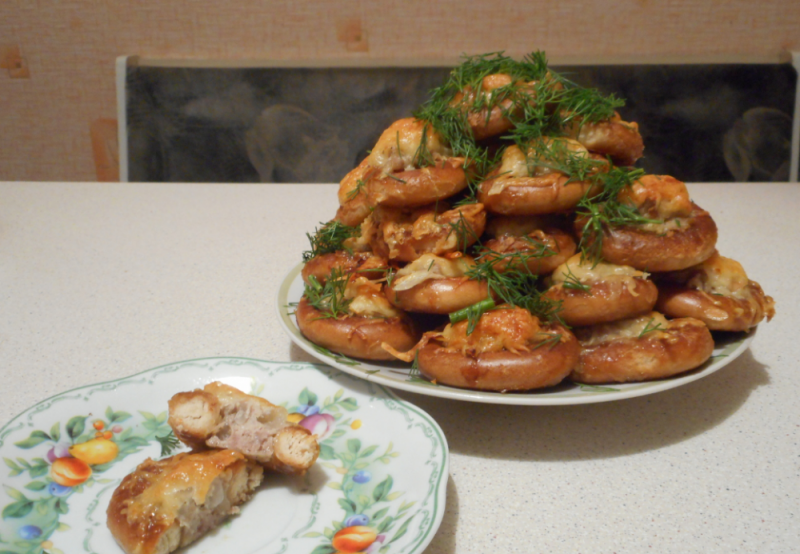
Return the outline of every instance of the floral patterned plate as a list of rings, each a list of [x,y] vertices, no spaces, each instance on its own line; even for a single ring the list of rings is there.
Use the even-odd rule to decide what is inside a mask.
[[[432,383],[404,363],[378,362],[351,359],[331,352],[310,342],[299,331],[293,313],[293,304],[299,302],[304,290],[301,274],[302,264],[298,264],[283,280],[278,293],[277,306],[281,324],[293,342],[314,357],[345,372],[382,385],[425,395],[474,402],[519,405],[568,405],[612,401],[646,395],[678,387],[704,377],[719,370],[747,350],[755,335],[755,329],[749,332],[715,336],[716,345],[711,359],[695,370],[672,378],[639,383],[620,384],[611,386],[582,385],[566,382],[551,388],[526,393],[510,393],[488,392],[456,388]]]
[[[429,544],[443,517],[448,469],[447,441],[438,425],[421,410],[395,397],[389,390],[327,367],[304,363],[280,363],[238,358],[206,358],[165,365],[127,378],[72,390],[52,397],[25,411],[0,429],[0,483],[0,554],[113,554],[122,552],[106,527],[106,509],[112,493],[123,477],[149,456],[156,458],[185,449],[175,438],[167,424],[167,400],[174,394],[218,380],[287,407],[293,419],[320,436],[320,458],[304,478],[269,474],[254,497],[235,518],[181,552],[249,554],[420,553]]]

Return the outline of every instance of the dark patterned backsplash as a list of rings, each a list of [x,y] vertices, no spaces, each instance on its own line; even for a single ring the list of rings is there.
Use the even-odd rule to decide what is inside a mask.
[[[298,69],[274,68],[240,69],[128,67],[127,83],[128,180],[154,182],[337,182],[366,156],[382,131],[395,120],[409,116],[448,75],[448,68],[364,68]],[[554,68],[575,82],[628,100],[620,111],[623,119],[638,122],[645,144],[645,157],[636,164],[651,173],[668,174],[685,181],[786,181],[789,177],[791,133],[797,75],[789,64],[713,65],[582,66]]]

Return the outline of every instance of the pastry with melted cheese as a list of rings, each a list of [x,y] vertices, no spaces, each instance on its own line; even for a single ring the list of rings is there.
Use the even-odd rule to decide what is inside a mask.
[[[601,262],[594,264],[577,253],[554,271],[550,278],[551,286],[545,293],[545,297],[561,303],[560,318],[570,326],[584,326],[600,324],[628,318],[650,312],[654,307],[658,294],[657,286],[647,278],[648,274],[632,267]]]
[[[465,274],[476,265],[472,257],[458,254],[442,257],[425,253],[421,257],[398,270],[386,288],[386,296],[393,305],[405,311],[436,314],[448,314],[462,309],[489,298],[488,282],[470,279]]]
[[[717,239],[717,228],[709,213],[692,203],[684,183],[670,176],[645,175],[621,191],[618,200],[636,208],[640,215],[653,221],[649,223],[605,228],[602,237],[602,257],[607,261],[615,264],[631,266],[642,271],[661,272],[681,270],[699,264],[713,254]],[[583,232],[586,220],[580,217],[575,220],[575,230],[580,236]]]
[[[303,474],[313,465],[319,453],[319,446],[314,436],[305,428],[290,422],[285,408],[273,404],[263,398],[246,394],[233,387],[213,381],[202,389],[175,394],[169,401],[169,423],[177,438],[194,449],[218,448],[235,450],[271,470],[289,474]]]
[[[376,256],[369,252],[340,250],[333,252],[316,256],[305,263],[301,272],[302,280],[308,284],[312,275],[318,283],[324,285],[330,275],[335,271],[340,275],[356,273],[373,280],[381,278],[388,270],[387,259]]]
[[[134,472],[125,477],[113,494],[107,510],[107,525],[118,543],[127,554],[167,554],[191,543],[219,525],[229,516],[238,512],[240,506],[251,496],[262,480],[262,467],[238,452],[231,450],[210,450],[196,453],[183,453],[157,461],[148,459],[139,465]]]
[[[652,312],[637,317],[589,327],[577,328],[575,332],[581,345],[580,359],[570,376],[571,380],[581,383],[611,383],[634,382],[664,378],[679,374],[698,367],[710,358],[714,347],[714,342],[710,332],[703,322],[692,318],[684,318],[668,320],[660,313]]]
[[[573,119],[567,129],[567,135],[576,140],[586,147],[589,152],[610,157],[617,165],[628,166],[632,165],[642,157],[644,149],[643,139],[639,131],[637,123],[623,121],[620,116],[616,111],[610,119],[597,122],[584,122],[579,118]]]
[[[451,151],[430,123],[414,118],[405,118],[395,122],[384,131],[368,156],[340,182],[339,195],[340,206],[335,219],[350,226],[358,225],[368,216],[372,208],[379,206],[394,208],[415,208],[447,198],[463,190],[467,185],[463,158],[453,156]]]
[[[454,252],[464,251],[478,240],[484,230],[486,222],[486,213],[481,203],[467,204],[450,210],[444,202],[423,207],[412,211],[384,208],[376,208],[366,221],[368,230],[372,230],[371,239],[372,250],[375,254],[394,261],[411,262],[426,253],[442,256]]]
[[[567,233],[555,228],[533,230],[521,236],[506,234],[486,241],[485,246],[486,250],[482,257],[488,261],[492,261],[494,270],[501,272],[517,270],[527,271],[535,275],[541,275],[550,273],[576,252],[576,244],[573,238]]]
[[[534,215],[551,214],[573,209],[586,194],[595,191],[588,177],[593,173],[607,169],[608,163],[604,158],[590,154],[584,146],[574,140],[566,138],[545,138],[530,145],[526,152],[516,145],[509,145],[504,151],[499,165],[480,185],[478,200],[483,203],[489,212],[506,215]],[[556,169],[566,163],[569,158],[581,160],[588,166],[584,181]]]
[[[659,282],[659,291],[657,309],[671,317],[692,317],[703,321],[711,330],[722,331],[745,331],[755,326],[766,318],[768,322],[775,314],[774,301],[772,297],[765,295],[761,287],[757,282],[750,280],[739,262],[722,256],[716,251],[710,258],[698,265],[683,271],[661,275]]]
[[[483,313],[471,333],[467,332],[469,322],[465,321],[447,325],[442,331],[428,332],[414,349],[406,353],[393,352],[396,357],[410,362],[416,354],[419,370],[427,377],[440,384],[473,389],[495,391],[523,391],[556,385],[568,376],[577,361],[579,353],[578,342],[572,333],[559,324],[543,324],[526,309],[502,306],[496,309]]]
[[[346,356],[375,360],[387,360],[393,357],[380,346],[384,342],[399,350],[408,350],[419,340],[420,334],[416,326],[406,313],[391,304],[384,293],[383,284],[357,274],[341,277],[345,281],[329,280],[331,286],[343,285],[343,287],[332,289],[330,297],[324,301],[326,305],[314,306],[305,295],[298,304],[295,314],[298,327],[304,336],[318,345]],[[335,311],[330,304],[336,300],[343,306]]]
[[[504,73],[494,73],[482,78],[479,87],[474,88],[470,86],[465,87],[454,95],[450,105],[466,113],[467,123],[474,138],[480,140],[495,136],[508,130],[514,126],[512,119],[519,119],[522,115],[524,104],[536,104],[536,89],[540,82],[534,81],[515,80],[511,75]],[[542,80],[541,84],[552,91],[563,90],[563,85],[553,78],[548,71]]]

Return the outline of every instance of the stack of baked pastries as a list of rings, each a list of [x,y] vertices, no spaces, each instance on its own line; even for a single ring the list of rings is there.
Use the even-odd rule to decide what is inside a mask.
[[[493,391],[523,391],[556,385],[566,378],[581,383],[629,382],[668,377],[700,366],[713,354],[715,332],[745,331],[774,315],[774,301],[749,279],[740,264],[716,253],[717,228],[710,214],[692,202],[685,184],[672,176],[649,175],[634,166],[645,150],[637,123],[624,121],[618,112],[624,101],[578,85],[549,69],[544,54],[537,51],[520,61],[498,54],[468,57],[411,117],[394,122],[381,135],[367,157],[340,181],[338,213],[309,236],[312,248],[304,254],[304,294],[295,311],[300,332],[320,347],[341,355],[370,360],[402,359],[439,384]]]

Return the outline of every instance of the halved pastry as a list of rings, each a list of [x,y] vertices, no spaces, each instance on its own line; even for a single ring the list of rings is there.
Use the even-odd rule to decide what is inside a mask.
[[[169,423],[178,439],[195,449],[216,448],[233,449],[272,470],[290,474],[302,474],[314,463],[319,453],[319,446],[314,436],[305,428],[287,421],[288,413],[285,408],[277,406],[262,398],[244,393],[235,388],[219,382],[213,382],[200,389],[176,394],[169,401]]]
[[[655,283],[647,279],[647,274],[632,267],[601,262],[594,264],[577,253],[554,271],[550,278],[552,285],[544,294],[546,298],[561,302],[560,318],[570,326],[587,326],[629,318],[653,310],[658,293]]]
[[[703,321],[711,330],[732,331],[745,331],[755,326],[765,318],[769,321],[775,314],[773,297],[765,295],[759,283],[750,280],[739,262],[722,256],[716,251],[712,256],[702,263],[683,271],[661,275],[659,282],[658,309],[667,315],[673,317],[692,317]]]
[[[690,318],[668,320],[660,313],[652,312],[637,317],[589,327],[577,328],[575,332],[581,345],[580,360],[569,377],[575,382],[589,383],[635,382],[669,377],[698,367],[710,358],[715,345],[709,329],[701,321]]]
[[[183,453],[157,461],[147,459],[122,481],[113,494],[107,510],[107,524],[113,536],[127,554],[167,554],[191,543],[220,524],[229,516],[238,512],[238,507],[248,499],[261,482],[264,469],[256,463],[246,459],[244,455],[232,450],[211,450],[197,453]]]
[[[560,324],[542,324],[538,318],[525,309],[505,305],[482,314],[472,330],[469,320],[447,325],[442,331],[428,332],[414,349],[406,353],[392,352],[400,359],[411,361],[416,356],[419,369],[425,376],[441,384],[473,389],[497,391],[520,391],[556,385],[568,375],[578,360],[579,345],[573,334]]]

